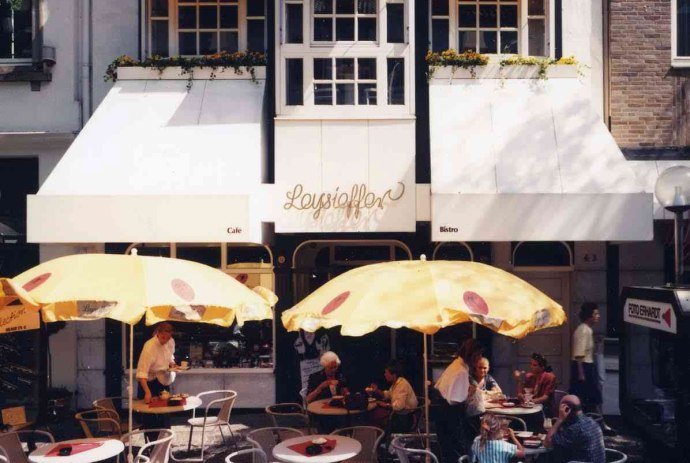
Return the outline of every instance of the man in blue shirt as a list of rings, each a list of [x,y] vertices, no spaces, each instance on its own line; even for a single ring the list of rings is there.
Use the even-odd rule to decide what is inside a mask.
[[[593,420],[582,413],[582,406],[579,398],[574,395],[567,395],[560,401],[558,419],[548,432],[545,442],[545,446],[556,450],[560,456],[560,460],[565,462],[574,461],[593,463],[606,463],[603,434],[599,425]]]

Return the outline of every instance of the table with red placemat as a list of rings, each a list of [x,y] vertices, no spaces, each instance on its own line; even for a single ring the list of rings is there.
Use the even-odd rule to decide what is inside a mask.
[[[148,404],[143,400],[133,400],[133,411],[145,414],[168,414],[181,412],[191,410],[202,405],[202,400],[195,396],[189,396],[180,400],[180,403],[174,405],[170,405],[170,399],[163,399],[156,397],[152,398],[151,402]]]
[[[121,441],[114,439],[92,438],[85,438],[65,441],[41,446],[31,453],[28,458],[31,463],[90,463],[102,461],[116,456],[123,452],[125,447]],[[60,455],[60,450],[67,448],[71,449],[69,455]]]
[[[501,401],[497,402],[486,402],[486,412],[494,414],[516,416],[525,415],[529,415],[537,413],[542,413],[544,407],[540,404],[533,404],[528,406],[510,401]],[[513,404],[508,407],[507,404]]]
[[[283,462],[290,463],[335,463],[350,459],[357,455],[361,452],[361,445],[359,441],[345,436],[335,435],[309,435],[288,439],[276,445],[273,449],[273,457]],[[307,448],[311,446],[318,446],[320,453],[314,454],[309,454]],[[324,441],[319,445],[313,441],[319,442]]]

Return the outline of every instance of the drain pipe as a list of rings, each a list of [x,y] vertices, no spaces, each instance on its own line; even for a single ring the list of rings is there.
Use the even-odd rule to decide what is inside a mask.
[[[76,4],[78,31],[77,55],[79,75],[76,87],[76,98],[79,103],[80,109],[80,129],[83,128],[92,113],[93,81],[93,71],[92,67],[93,49],[93,35],[92,24],[93,4],[92,0],[76,0]]]
[[[602,7],[603,13],[602,17],[603,25],[602,23],[603,31],[602,37],[603,43],[603,69],[604,109],[604,122],[611,132],[611,86],[610,53],[610,4],[611,0],[602,0]]]

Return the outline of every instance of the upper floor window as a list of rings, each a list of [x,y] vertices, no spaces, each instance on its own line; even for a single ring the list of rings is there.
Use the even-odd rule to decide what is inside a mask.
[[[318,42],[349,41],[375,41],[377,33],[377,17],[376,0],[313,0],[313,41]]]
[[[690,0],[674,0],[672,3],[672,53],[673,65],[679,67],[690,67]]]
[[[266,48],[266,39],[265,0],[150,0],[149,5],[149,14],[148,49],[151,55],[168,56],[189,56],[213,54],[222,51],[233,52],[246,50],[264,52]]]
[[[0,0],[0,62],[9,61],[7,62],[25,61],[30,62],[32,58],[32,15],[31,0],[16,1]]]
[[[472,51],[485,54],[518,54],[534,56],[551,56],[549,11],[553,9],[551,4],[554,0],[432,0],[431,7],[432,47],[433,51],[441,51],[451,48],[461,51]]]

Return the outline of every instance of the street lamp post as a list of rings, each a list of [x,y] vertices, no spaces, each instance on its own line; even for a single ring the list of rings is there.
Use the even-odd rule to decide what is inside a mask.
[[[655,187],[655,195],[659,203],[667,210],[674,214],[674,245],[675,267],[675,285],[681,284],[681,279],[684,272],[683,257],[683,215],[685,211],[690,210],[690,168],[683,166],[675,166],[665,170],[657,179]]]

